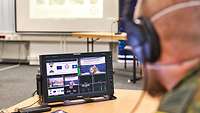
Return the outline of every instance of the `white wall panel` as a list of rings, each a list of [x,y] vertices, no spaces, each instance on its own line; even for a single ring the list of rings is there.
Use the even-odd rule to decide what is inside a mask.
[[[0,0],[0,33],[13,33],[15,30],[15,13],[14,0]]]

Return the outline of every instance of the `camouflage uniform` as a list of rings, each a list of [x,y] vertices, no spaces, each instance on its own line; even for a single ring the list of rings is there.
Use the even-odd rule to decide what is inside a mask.
[[[181,81],[174,89],[166,94],[162,99],[157,113],[200,113],[200,66],[198,66],[198,67],[189,72],[187,76],[182,80]]]

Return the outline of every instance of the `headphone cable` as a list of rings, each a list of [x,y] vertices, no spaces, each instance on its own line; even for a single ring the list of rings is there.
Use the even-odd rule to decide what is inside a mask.
[[[146,93],[146,90],[148,86],[147,84],[148,80],[148,77],[146,67],[146,63],[147,63],[144,57],[144,48],[142,48],[142,53],[143,57],[142,55],[143,59],[143,62],[144,60],[143,66],[142,66],[144,70],[144,77],[143,90],[136,104],[132,110],[131,113],[135,113],[136,111],[136,109],[137,111],[142,102]]]

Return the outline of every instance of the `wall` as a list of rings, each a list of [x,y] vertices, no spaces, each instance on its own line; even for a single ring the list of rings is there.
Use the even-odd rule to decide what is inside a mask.
[[[14,0],[0,0],[0,33],[12,33],[16,30],[14,30],[15,26],[14,21],[15,23],[15,19],[14,12],[15,12],[14,9]]]
[[[86,39],[79,39],[74,37],[70,37],[55,35],[21,35],[15,34],[15,13],[14,0],[0,0],[0,35],[5,35],[7,41],[0,39],[0,60],[13,61],[15,62],[20,60],[27,61],[32,65],[36,65],[39,64],[38,60],[38,56],[42,54],[68,53],[81,52],[86,52]],[[99,41],[95,43],[95,51],[102,51],[111,50],[114,52],[116,52],[116,50],[112,48],[115,47],[116,49],[116,45],[114,46],[109,43],[113,41]],[[26,41],[20,41],[22,40],[28,40]]]
[[[23,61],[27,59],[28,53],[28,43],[26,42],[13,42],[15,41],[8,42],[3,41],[1,42],[0,43],[0,60],[2,60],[8,62],[15,62],[13,61],[17,62],[20,61],[24,60]]]
[[[39,36],[41,35],[35,36],[31,35],[29,36],[23,36],[23,39],[27,39],[31,38],[32,39],[36,39],[40,38],[44,39],[44,40],[42,41],[32,40],[29,45],[29,52],[28,59],[30,64],[33,65],[38,65],[39,61],[39,55],[46,54],[55,54],[72,53],[76,53],[87,52],[87,48],[86,39],[80,39],[76,37],[62,36]],[[94,51],[98,52],[99,51],[107,51],[111,50],[110,45],[110,41],[104,41],[98,40],[100,41],[95,42],[94,47]],[[44,41],[46,40],[45,39],[48,39],[48,40]]]
[[[11,35],[6,34],[6,38],[4,40],[0,39],[0,60],[2,60],[8,62],[13,61],[11,62],[27,61],[32,65],[38,65],[39,63],[39,55],[46,54],[57,54],[70,53],[74,53],[87,52],[87,44],[86,39],[81,39],[77,37],[66,36],[52,35],[25,35]],[[102,51],[113,51],[113,55],[114,55],[113,59],[116,60],[117,53],[116,49],[117,41],[109,40],[99,40],[94,43],[94,50],[95,52]]]

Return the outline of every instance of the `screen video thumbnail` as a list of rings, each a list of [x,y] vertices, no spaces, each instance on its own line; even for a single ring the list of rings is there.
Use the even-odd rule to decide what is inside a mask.
[[[81,64],[81,75],[90,75],[101,74],[105,74],[106,72],[106,68],[105,57],[91,57],[89,58],[81,58],[80,62]]]
[[[64,95],[64,88],[58,88],[56,89],[49,89],[48,92],[48,96],[55,96]]]
[[[65,86],[69,86],[78,85],[79,83],[79,81],[78,76],[74,76],[76,77],[65,77],[65,83],[64,81],[65,85]]]
[[[106,83],[95,83],[94,86],[94,91],[106,91]]]
[[[54,78],[48,78],[48,87],[51,88],[60,87],[64,87],[64,82],[63,77],[58,77]]]
[[[105,82],[106,81],[106,77],[105,74],[102,74],[94,76],[94,82]]]
[[[71,76],[72,77],[68,76],[66,77],[65,78],[65,83],[64,81],[65,85],[65,94],[74,94],[78,93],[79,81],[78,76],[73,77]]]
[[[58,62],[46,63],[47,70],[47,74],[48,76],[55,75],[70,74],[74,74],[78,73],[78,61],[68,61],[66,62]]]
[[[80,92],[83,93],[91,92],[92,90],[92,76],[80,76]]]

